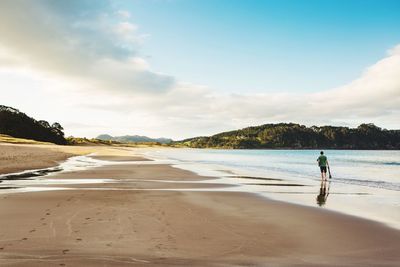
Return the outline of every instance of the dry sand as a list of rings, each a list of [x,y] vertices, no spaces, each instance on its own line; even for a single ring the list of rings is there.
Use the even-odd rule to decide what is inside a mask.
[[[50,148],[50,144],[48,147],[41,145],[15,145],[0,143],[0,174],[15,172],[21,171],[29,169],[36,169],[54,166],[71,156],[72,154],[51,149]]]
[[[274,201],[244,193],[142,190],[146,189],[210,187],[219,185],[195,182],[206,179],[190,172],[159,164],[144,164],[113,165],[79,172],[57,174],[58,179],[99,178],[113,178],[116,182],[93,185],[71,185],[69,190],[7,194],[0,195],[0,266],[7,266],[400,266],[400,231],[390,228],[378,223],[336,213]],[[118,160],[118,152],[127,161],[131,150],[101,149],[103,159]],[[164,183],[165,179],[177,183]]]
[[[0,143],[0,174],[16,172],[25,170],[38,169],[56,166],[61,162],[72,156],[89,154],[92,153],[96,153],[100,159],[111,159],[117,155],[122,158],[121,160],[127,159],[131,152],[128,148],[122,148],[106,146],[63,146],[47,144],[43,145],[15,144]],[[138,156],[131,159],[134,160],[138,160]]]

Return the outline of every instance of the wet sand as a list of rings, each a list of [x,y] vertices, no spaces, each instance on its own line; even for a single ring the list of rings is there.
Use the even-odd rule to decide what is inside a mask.
[[[22,145],[8,144],[0,143],[0,174],[10,173],[15,172],[32,169],[36,169],[49,167],[58,165],[62,161],[73,155],[73,153],[64,152],[57,150],[53,149],[52,150],[53,146],[39,145]]]
[[[164,191],[152,189],[217,187],[218,185],[199,182],[207,178],[163,164],[148,164],[144,163],[111,165],[83,171],[54,174],[53,179],[114,179],[114,183],[68,185],[69,190],[64,190],[7,194],[0,194],[0,266],[7,266],[397,266],[400,261],[400,231],[385,226],[375,222],[318,209],[269,200],[252,194],[229,192]],[[118,160],[118,148],[102,152],[103,159]],[[120,150],[122,159],[126,161],[130,151]]]
[[[136,157],[130,157],[130,150],[116,147],[98,146],[62,146],[49,144],[41,145],[18,144],[0,143],[0,174],[12,173],[27,170],[46,168],[56,166],[61,162],[72,156],[83,155],[95,153],[99,159],[107,160],[108,159],[112,160],[115,155],[119,156],[121,160],[139,160],[142,158]]]

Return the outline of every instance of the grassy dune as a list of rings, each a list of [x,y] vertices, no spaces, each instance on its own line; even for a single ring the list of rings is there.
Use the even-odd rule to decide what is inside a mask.
[[[51,144],[53,143],[37,141],[29,139],[19,138],[13,137],[8,135],[0,134],[0,143],[4,143],[19,144]]]

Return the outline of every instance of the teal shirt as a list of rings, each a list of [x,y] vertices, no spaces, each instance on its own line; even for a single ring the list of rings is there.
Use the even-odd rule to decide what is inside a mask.
[[[320,167],[326,167],[327,163],[327,157],[325,155],[321,155],[317,160]]]

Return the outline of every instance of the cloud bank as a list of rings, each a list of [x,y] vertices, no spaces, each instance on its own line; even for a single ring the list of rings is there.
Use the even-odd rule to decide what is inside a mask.
[[[216,133],[216,132],[265,123],[276,122],[299,122],[308,125],[333,124],[355,126],[363,122],[372,122],[384,127],[400,128],[400,45],[391,49],[387,56],[366,69],[361,76],[348,84],[316,93],[295,93],[220,94],[205,86],[186,83],[174,77],[154,72],[149,64],[140,54],[140,47],[145,44],[146,34],[140,32],[140,27],[133,22],[131,12],[114,8],[108,1],[101,1],[2,0],[0,4],[0,69],[17,77],[1,76],[0,89],[3,103],[43,116],[52,116],[66,127],[68,135],[93,136],[102,133],[117,135],[130,134],[141,134],[179,138]],[[21,98],[21,94],[32,95],[32,99],[51,99],[43,102],[39,108],[36,102]],[[19,79],[27,80],[21,86]]]
[[[139,34],[137,25],[131,22],[127,11],[114,12],[108,1],[78,0],[61,1],[41,0],[36,1],[22,0],[5,0],[0,2],[0,26],[1,38],[0,49],[13,56],[27,67],[54,75],[75,80],[88,86],[109,90],[152,92],[158,92],[168,90],[175,82],[172,77],[153,72],[148,69],[144,59],[137,56],[137,48],[144,35]],[[0,59],[1,65],[6,59]]]

